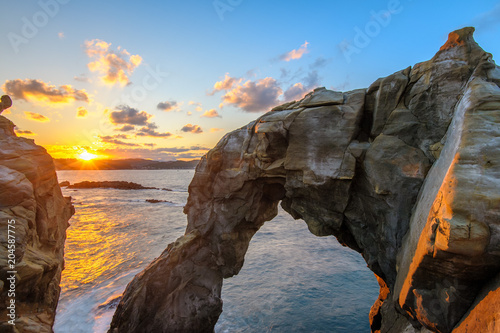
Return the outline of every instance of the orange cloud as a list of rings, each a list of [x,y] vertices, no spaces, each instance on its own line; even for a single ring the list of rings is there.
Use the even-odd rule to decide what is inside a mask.
[[[278,98],[282,94],[282,90],[275,79],[270,77],[269,77],[255,81],[246,81],[243,85],[238,85],[231,90],[227,91],[223,98],[223,103],[220,104],[232,104],[243,109],[244,110],[250,112],[256,112],[265,111],[271,107],[279,104],[280,102]]]
[[[17,129],[16,127],[15,132],[17,135],[32,136],[38,135],[37,134],[29,130],[25,130]]]
[[[117,145],[122,146],[140,146],[139,144],[126,142],[119,139],[128,139],[128,136],[119,134],[121,135],[105,136],[99,136],[100,141],[104,143]]]
[[[78,107],[77,112],[77,118],[86,118],[88,114],[88,111],[83,107]]]
[[[199,134],[203,132],[202,128],[198,125],[187,124],[181,128],[181,131],[186,132],[197,134]]]
[[[46,122],[50,121],[50,119],[42,115],[37,113],[29,112],[25,111],[26,118],[32,120],[42,122]]]
[[[124,125],[123,127],[114,129],[115,131],[128,132],[134,130],[135,130],[135,126],[129,125]]]
[[[158,103],[157,105],[157,109],[167,112],[171,111],[177,108],[178,107],[178,103],[177,102],[172,100],[173,101],[167,101]]]
[[[163,138],[167,138],[172,136],[172,133],[168,132],[159,132],[155,130],[159,127],[154,123],[149,123],[145,126],[141,128],[136,132],[136,136],[154,137]]]
[[[63,85],[58,88],[54,85],[50,85],[40,80],[28,79],[23,80],[19,79],[14,80],[7,80],[2,87],[5,93],[16,99],[20,99],[34,101],[40,101],[54,103],[69,103],[73,101],[78,101],[89,102],[89,97],[85,90],[79,90],[75,89],[70,85]]]
[[[308,53],[307,47],[309,44],[306,40],[305,43],[302,45],[301,45],[299,49],[295,49],[291,51],[280,56],[280,60],[287,61],[299,59],[305,54]]]
[[[54,158],[77,158],[83,152],[87,152],[95,155],[99,155],[99,158],[108,158],[112,156],[106,156],[101,153],[93,147],[89,146],[82,146],[60,145],[44,145],[44,147],[50,155]]]
[[[210,132],[215,132],[224,131],[224,129],[220,128],[212,128],[211,127]]]
[[[214,109],[211,109],[206,111],[199,117],[205,117],[209,118],[220,117],[221,119],[222,115],[221,117],[218,112]]]
[[[229,90],[235,85],[241,83],[243,79],[231,77],[226,72],[224,79],[215,83],[213,89],[208,95],[213,95],[217,92],[224,90]]]
[[[97,59],[87,64],[90,71],[100,73],[102,81],[107,84],[112,85],[116,84],[125,85],[129,83],[129,77],[133,72],[142,62],[142,57],[138,55],[132,55],[124,49],[118,46],[117,51],[111,50],[110,49],[111,44],[98,39],[96,39],[89,41],[85,41],[85,50],[87,55],[91,58]]]

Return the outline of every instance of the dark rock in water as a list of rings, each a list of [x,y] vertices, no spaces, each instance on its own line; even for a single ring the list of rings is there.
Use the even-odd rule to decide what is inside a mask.
[[[52,158],[43,147],[37,146],[33,140],[15,136],[13,123],[0,115],[0,236],[2,240],[0,246],[0,332],[21,332],[26,333],[51,332],[60,292],[61,273],[64,266],[64,245],[69,218],[75,213],[70,198],[63,197],[58,182]],[[8,310],[11,300],[15,300],[15,327],[9,323]],[[15,277],[15,296],[10,294],[11,276]],[[2,97],[2,109],[9,105],[9,99]],[[8,255],[14,253],[14,257]]]
[[[151,199],[146,199],[145,201],[149,203],[171,203],[173,202],[165,200]]]
[[[378,80],[368,88],[342,93],[317,88],[302,100],[277,107],[246,126],[227,134],[199,163],[189,189],[189,199],[184,209],[188,219],[186,233],[171,245],[128,285],[114,315],[109,332],[212,332],[222,310],[221,290],[223,279],[239,273],[251,238],[265,222],[276,216],[278,203],[295,218],[304,220],[312,233],[319,236],[334,235],[343,244],[361,253],[380,283],[380,296],[370,312],[371,332],[499,332],[500,210],[500,69],[472,38],[473,28],[465,28],[451,33],[448,41],[432,59]]]
[[[59,183],[60,188],[61,187],[65,187],[70,186],[70,182],[68,181],[63,181]]]
[[[123,181],[84,181],[82,182],[76,183],[68,186],[68,188],[76,188],[80,189],[93,188],[109,188],[127,190],[150,189],[158,189],[155,187],[146,187],[136,183]]]

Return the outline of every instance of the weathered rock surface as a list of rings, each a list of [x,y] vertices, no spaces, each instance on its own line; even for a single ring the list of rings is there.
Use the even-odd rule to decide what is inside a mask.
[[[33,140],[15,136],[13,123],[0,115],[0,305],[0,332],[51,332],[60,291],[59,285],[64,262],[64,243],[69,219],[74,211],[69,199],[63,197],[58,183],[52,158],[43,148],[34,144]],[[10,310],[6,309],[11,299],[15,299],[15,326],[8,323]],[[10,297],[11,281],[6,279],[14,275],[8,271],[15,271],[15,297]],[[8,225],[14,226],[10,235],[15,237],[15,243],[8,243]],[[8,261],[8,250],[12,250],[15,245],[15,261]],[[11,268],[12,263],[15,267]]]
[[[361,253],[381,285],[380,296],[370,312],[371,329],[377,332],[494,332],[499,326],[500,219],[500,70],[472,38],[473,28],[464,28],[450,34],[449,40],[432,59],[378,80],[368,88],[343,93],[317,89],[300,101],[279,106],[248,125],[226,135],[200,162],[189,188],[190,195],[185,210],[189,219],[185,235],[172,244],[128,285],[111,324],[110,332],[211,332],[222,310],[221,289],[223,279],[237,274],[242,267],[250,239],[264,223],[276,216],[278,202],[294,217],[304,219],[312,233],[320,236],[335,235],[341,243]]]

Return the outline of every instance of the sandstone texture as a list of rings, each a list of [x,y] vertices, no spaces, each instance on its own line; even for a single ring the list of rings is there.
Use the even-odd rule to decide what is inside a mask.
[[[64,244],[68,222],[74,211],[69,198],[64,198],[59,187],[52,158],[45,149],[35,144],[33,140],[15,136],[13,122],[0,115],[0,305],[0,332],[51,332],[60,291],[59,285],[64,262]],[[16,302],[14,325],[8,323],[10,312],[7,308],[13,298]],[[11,290],[11,280],[6,280],[13,275],[10,271],[15,271],[15,296],[9,295]],[[10,235],[15,237],[14,243],[8,241],[9,225],[11,225]],[[15,263],[8,260],[9,253],[14,254]],[[15,267],[11,268],[12,263]]]
[[[250,239],[264,223],[276,216],[278,203],[295,218],[304,220],[313,234],[320,236],[334,235],[341,243],[360,253],[379,281],[380,295],[369,316],[372,332],[495,332],[499,331],[500,210],[500,69],[472,38],[474,28],[465,28],[451,33],[449,39],[431,60],[417,64],[375,81],[369,88],[341,93],[319,87],[299,101],[278,106],[246,126],[227,134],[200,162],[189,188],[189,198],[185,209],[188,219],[186,233],[169,247],[128,285],[111,324],[110,332],[211,332],[222,310],[221,290],[223,279],[237,274],[242,267]]]

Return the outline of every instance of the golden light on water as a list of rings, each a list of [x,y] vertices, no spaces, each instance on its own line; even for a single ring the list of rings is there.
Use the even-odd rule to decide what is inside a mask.
[[[115,272],[118,266],[122,265],[133,258],[136,253],[124,253],[119,251],[122,245],[127,243],[128,241],[124,235],[116,233],[116,229],[124,226],[118,221],[114,221],[110,220],[109,215],[101,210],[82,205],[80,208],[89,210],[88,212],[80,213],[77,218],[73,218],[71,227],[67,229],[66,253],[65,258],[66,262],[61,283],[61,287],[66,290],[80,287],[86,284],[94,284],[107,279]]]

